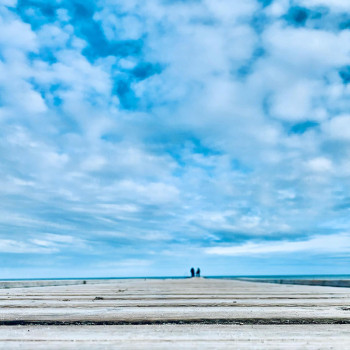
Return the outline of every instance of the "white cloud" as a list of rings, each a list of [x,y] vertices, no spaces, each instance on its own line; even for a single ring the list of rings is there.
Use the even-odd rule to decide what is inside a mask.
[[[20,254],[27,253],[31,253],[46,254],[56,252],[57,250],[56,248],[44,245],[39,242],[35,242],[29,243],[16,240],[4,239],[0,239],[0,252],[5,253],[15,253]]]
[[[311,82],[306,82],[298,81],[295,85],[287,86],[283,89],[281,91],[277,91],[272,104],[271,112],[278,117],[284,120],[292,120],[315,119],[315,117],[312,113],[312,98],[315,91],[318,91],[318,87]]]
[[[80,240],[75,237],[67,235],[63,235],[47,233],[48,234],[43,235],[42,238],[48,241],[56,243],[67,244],[71,244],[75,243]]]
[[[350,9],[350,5],[348,1],[346,0],[334,0],[330,1],[326,0],[298,0],[299,4],[307,7],[320,6],[326,7],[331,9],[337,12],[344,11],[349,11]]]
[[[68,9],[59,8],[61,9],[57,9],[56,12],[58,19],[64,22],[67,22],[70,18],[69,14],[67,10]]]
[[[286,13],[288,11],[289,5],[289,0],[274,0],[276,1],[272,1],[270,5],[267,7],[266,12],[269,15],[275,17],[279,17]]]
[[[347,30],[339,33],[327,32],[329,31],[304,28],[295,28],[283,26],[276,23],[268,28],[263,34],[263,39],[269,54],[275,59],[279,61],[274,63],[283,64],[285,69],[290,69],[289,73],[294,74],[305,74],[309,77],[320,73],[320,70],[334,66],[347,64],[349,59],[349,52],[347,43],[349,42],[350,34]]]
[[[99,13],[100,14],[94,16],[95,20],[102,22],[103,29],[107,39],[111,41],[116,40],[133,40],[140,39],[143,33],[143,25],[140,21],[136,16],[128,15],[124,16],[121,18],[114,15],[107,10],[107,11]]]
[[[108,267],[139,267],[148,266],[152,264],[152,261],[143,259],[128,259],[126,260],[122,260],[117,262],[111,263],[110,264],[110,265],[107,264]]]
[[[49,254],[56,253],[64,249],[66,250],[67,246],[74,246],[76,249],[87,248],[86,243],[82,240],[75,237],[66,235],[48,234],[44,234],[37,238],[33,238],[28,240],[10,239],[0,239],[0,252],[6,253],[27,254],[32,253],[45,254]]]
[[[149,183],[143,184],[128,180],[125,180],[118,183],[115,183],[111,189],[112,191],[121,196],[125,197],[136,196],[139,200],[144,201],[151,204],[173,204],[178,201],[179,193],[178,189],[175,186],[163,183]]]
[[[207,6],[211,13],[212,13],[221,21],[226,21],[230,22],[235,21],[241,17],[245,16],[250,17],[259,7],[258,2],[251,0],[242,1],[242,2],[233,3],[229,0],[204,0],[205,5]]]
[[[17,0],[2,0],[2,4],[0,4],[6,6],[11,7],[15,7],[17,4]]]
[[[104,157],[96,155],[91,155],[93,156],[90,156],[82,162],[82,170],[85,171],[97,171],[102,169],[107,163],[106,159]]]
[[[341,140],[350,141],[350,115],[341,115],[333,118],[327,122],[323,124],[323,128],[325,132],[330,138],[335,139]]]
[[[3,17],[0,17],[0,30],[2,34],[0,38],[0,45],[5,52],[15,49],[22,51],[36,51],[38,46],[35,33],[31,29],[29,24],[24,23],[17,19],[9,17],[6,21]]]
[[[264,8],[256,1],[216,1],[105,0],[97,2],[94,27],[88,19],[73,18],[76,14],[62,1],[54,19],[47,17],[38,4],[34,9],[21,5],[29,25],[11,10],[1,7],[0,70],[0,175],[3,180],[0,222],[4,227],[3,237],[7,239],[7,232],[13,232],[24,250],[77,251],[90,240],[95,242],[94,253],[119,254],[127,261],[136,251],[142,258],[150,252],[161,251],[165,243],[169,252],[210,241],[233,242],[243,236],[254,243],[226,248],[233,254],[270,251],[307,251],[305,247],[321,241],[320,237],[294,242],[256,243],[257,238],[281,239],[286,235],[323,229],[330,222],[344,221],[342,228],[350,223],[342,208],[346,208],[349,170],[349,126],[349,88],[339,76],[338,69],[349,64],[350,36],[348,29],[341,32],[290,26],[281,16],[288,12],[289,1],[276,1]],[[161,68],[152,76],[152,68],[139,76],[134,72],[147,62]],[[101,25],[107,39],[102,49],[101,44],[95,25]],[[3,247],[13,252],[15,243],[10,239]],[[330,235],[339,242],[342,237]]]
[[[322,173],[326,173],[332,170],[333,168],[332,163],[329,159],[322,157],[317,157],[319,158],[315,158],[309,161],[307,165],[311,171]]]
[[[321,254],[350,253],[350,235],[346,233],[341,234],[337,234],[322,236],[315,236],[303,241],[280,241],[276,242],[272,241],[268,241],[261,243],[247,243],[238,246],[212,247],[205,249],[205,254],[235,256],[248,256],[264,254],[280,254],[301,253],[305,252],[308,253]]]
[[[61,28],[55,24],[49,24],[41,27],[37,33],[38,37],[38,40],[40,40],[40,44],[45,47],[56,48],[61,48],[66,46],[68,41],[70,37],[70,32],[74,31],[72,26],[66,26],[65,28]]]

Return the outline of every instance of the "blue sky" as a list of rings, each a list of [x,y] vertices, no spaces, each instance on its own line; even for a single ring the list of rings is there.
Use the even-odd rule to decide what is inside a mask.
[[[345,0],[110,0],[1,0],[0,7],[0,250],[1,278],[42,277],[146,276],[187,275],[191,266],[200,267],[205,275],[339,273],[349,272],[350,250],[350,2]]]

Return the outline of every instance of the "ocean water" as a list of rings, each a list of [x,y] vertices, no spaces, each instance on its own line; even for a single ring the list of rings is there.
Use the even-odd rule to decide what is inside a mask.
[[[244,275],[222,276],[201,276],[205,278],[220,279],[258,279],[272,279],[289,280],[287,279],[296,280],[350,280],[350,274],[334,275],[324,275],[321,274],[317,275]],[[142,276],[138,277],[88,277],[60,278],[30,278],[0,279],[0,281],[44,281],[59,280],[57,281],[66,280],[85,280],[89,281],[98,280],[109,280],[113,279],[117,280],[130,279],[178,279],[189,278],[189,276],[159,276],[157,277]]]
[[[225,276],[209,276],[207,277],[214,278],[235,279],[245,278],[260,279],[274,279],[289,280],[287,279],[296,280],[350,280],[350,274],[334,275],[324,275],[320,274],[318,275],[259,275]]]

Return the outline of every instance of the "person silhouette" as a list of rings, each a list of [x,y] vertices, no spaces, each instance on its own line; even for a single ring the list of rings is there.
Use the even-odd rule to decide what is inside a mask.
[[[195,271],[193,267],[192,267],[190,271],[191,273],[191,277],[195,277]]]
[[[196,275],[196,277],[200,277],[200,268],[197,268]]]

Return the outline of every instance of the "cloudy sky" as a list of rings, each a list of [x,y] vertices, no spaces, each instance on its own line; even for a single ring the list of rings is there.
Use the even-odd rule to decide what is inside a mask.
[[[349,273],[350,253],[350,1],[344,0],[0,0],[0,278],[40,277],[147,276],[187,275],[191,266],[200,267],[205,275]]]

